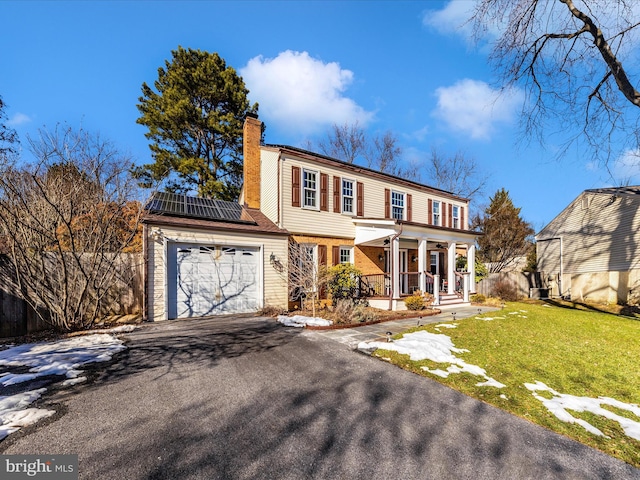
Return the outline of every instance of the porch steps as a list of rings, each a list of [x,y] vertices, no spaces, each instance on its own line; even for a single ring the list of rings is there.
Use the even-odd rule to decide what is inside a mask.
[[[451,294],[440,292],[440,304],[435,307],[442,309],[447,309],[466,306],[471,306],[470,302],[464,302],[462,297],[457,294]]]

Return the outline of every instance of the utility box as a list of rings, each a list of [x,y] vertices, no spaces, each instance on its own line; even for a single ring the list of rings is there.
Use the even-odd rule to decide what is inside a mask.
[[[529,291],[529,298],[534,299],[548,299],[549,297],[549,289],[547,288],[530,288]]]

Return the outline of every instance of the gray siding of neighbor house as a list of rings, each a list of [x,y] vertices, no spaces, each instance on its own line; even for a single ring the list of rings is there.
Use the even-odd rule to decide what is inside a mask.
[[[584,192],[546,227],[537,235],[539,267],[540,271],[551,273],[560,273],[560,236],[562,240],[563,274],[615,271],[627,271],[640,268],[640,195],[632,196],[627,195],[615,196],[611,194]]]
[[[552,295],[568,295],[575,299],[625,303],[636,303],[640,297],[640,194],[618,193],[612,189],[606,189],[601,192],[585,191],[536,236],[537,244],[538,270],[546,287],[551,289]]]

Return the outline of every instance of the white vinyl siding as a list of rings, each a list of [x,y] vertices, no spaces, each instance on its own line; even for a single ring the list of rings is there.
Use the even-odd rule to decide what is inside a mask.
[[[267,151],[263,150],[261,153],[261,188],[260,209],[271,221],[277,225],[280,220],[278,216],[279,209],[278,202],[279,197],[277,193],[279,174],[278,153],[274,151]]]
[[[434,195],[434,192],[408,188],[402,185],[402,190],[392,182],[370,177],[364,173],[346,171],[338,165],[334,166],[318,163],[306,159],[285,155],[281,161],[280,216],[281,222],[279,226],[297,234],[314,236],[320,234],[337,238],[354,239],[355,229],[351,215],[342,214],[342,205],[340,205],[340,213],[335,213],[332,202],[328,211],[314,210],[291,206],[292,167],[300,167],[302,191],[302,169],[308,169],[318,172],[317,180],[319,185],[320,174],[327,174],[329,178],[340,177],[340,189],[342,189],[342,178],[348,178],[354,181],[354,215],[357,209],[357,183],[362,182],[364,189],[365,218],[384,218],[385,210],[385,188],[405,192],[404,205],[405,215],[407,207],[406,194],[412,194],[412,222],[428,225],[429,217],[426,205],[430,198],[440,202],[457,204],[467,211],[468,203],[455,201],[450,197]],[[275,182],[262,192],[263,197],[277,194],[277,186]],[[333,202],[335,185],[330,180],[328,198]],[[342,191],[340,192],[340,201],[342,204]]]

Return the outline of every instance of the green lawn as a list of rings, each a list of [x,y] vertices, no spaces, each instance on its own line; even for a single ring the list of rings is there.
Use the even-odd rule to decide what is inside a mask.
[[[424,371],[421,367],[445,370],[448,365],[427,360],[411,361],[409,356],[386,350],[377,350],[374,354],[421,375],[434,379],[457,390],[596,448],[640,468],[640,442],[626,435],[618,422],[587,412],[568,411],[572,416],[586,421],[604,433],[608,438],[587,432],[582,426],[560,421],[523,384],[540,381],[559,393],[591,398],[608,397],[629,404],[640,404],[640,321],[599,312],[592,312],[539,304],[509,303],[504,310],[450,323],[457,323],[457,328],[438,328],[433,324],[411,330],[424,330],[449,336],[456,347],[470,351],[453,354],[467,363],[483,367],[488,376],[506,385],[503,389],[475,385],[484,379],[465,373],[456,373],[443,378]],[[603,405],[603,408],[639,423],[640,417],[633,413],[616,407]],[[539,396],[551,399],[552,395],[547,392],[537,392]],[[490,322],[481,318],[494,317]]]

